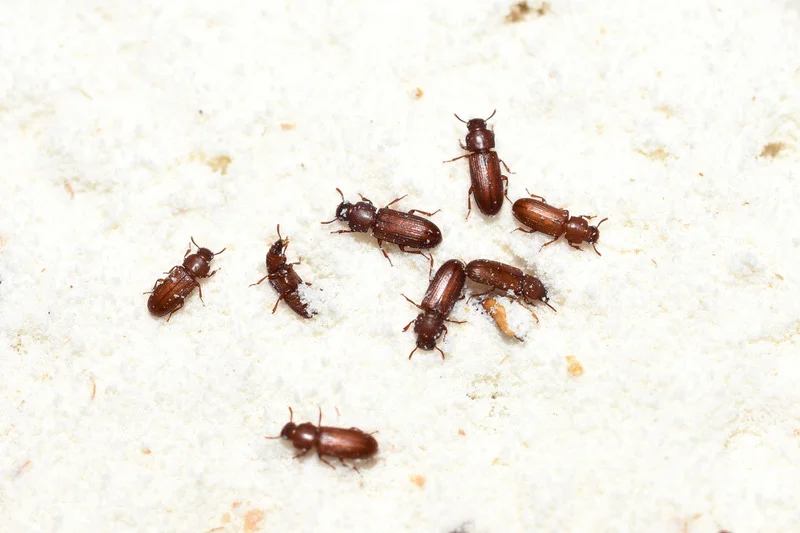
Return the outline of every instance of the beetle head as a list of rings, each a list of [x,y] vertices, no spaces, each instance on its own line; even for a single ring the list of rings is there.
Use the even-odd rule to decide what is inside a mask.
[[[200,256],[204,259],[209,262],[213,259],[215,254],[210,250],[206,248],[199,248],[196,253],[196,254]]]
[[[468,130],[472,131],[480,129],[486,129],[487,127],[486,120],[478,118],[473,118],[475,119],[470,119],[467,123]]]
[[[431,313],[425,312],[416,319],[414,325],[414,331],[417,337],[416,343],[418,348],[425,350],[433,350],[436,345],[436,341],[443,331],[443,323],[441,317]]]
[[[336,219],[342,221],[346,221],[351,208],[353,204],[346,201],[342,201],[338,206],[336,210]]]
[[[285,425],[282,430],[280,436],[284,439],[291,440],[295,433],[297,426],[295,423],[291,421]]]

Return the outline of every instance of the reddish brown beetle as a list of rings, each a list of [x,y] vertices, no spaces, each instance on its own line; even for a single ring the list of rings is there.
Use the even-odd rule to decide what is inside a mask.
[[[294,457],[297,458],[304,456],[315,446],[320,460],[332,468],[334,468],[332,464],[323,459],[323,455],[339,458],[344,465],[344,459],[366,459],[378,454],[378,444],[375,438],[357,428],[348,428],[326,427],[321,425],[322,412],[320,407],[318,425],[307,422],[298,425],[293,422],[293,412],[290,406],[290,422],[285,425],[278,437],[264,437],[268,439],[282,438],[291,441],[293,446],[302,451]]]
[[[299,286],[304,283],[292,266],[300,262],[287,263],[285,252],[289,244],[289,238],[283,239],[280,233],[280,227],[278,223],[277,228],[278,239],[271,247],[266,256],[267,275],[251,286],[258,285],[268,278],[271,285],[278,293],[279,297],[273,308],[272,313],[276,311],[278,305],[282,299],[297,314],[305,318],[311,318],[315,313],[309,312],[307,303],[302,300],[299,291]],[[305,282],[308,286],[312,284]]]
[[[460,143],[461,148],[471,153],[444,162],[451,162],[466,157],[468,158],[471,178],[471,186],[468,192],[468,218],[471,211],[471,202],[469,194],[473,194],[480,211],[486,215],[491,216],[496,215],[501,209],[503,202],[503,196],[507,197],[508,178],[501,174],[500,163],[510,172],[510,170],[493,149],[495,145],[494,132],[488,129],[486,122],[492,118],[496,112],[496,109],[487,119],[473,118],[467,122],[455,115],[458,120],[466,124],[468,128],[468,133],[466,137],[466,145]]]
[[[198,280],[202,278],[211,278],[217,271],[209,273],[210,263],[215,256],[225,251],[225,249],[213,254],[209,249],[198,247],[192,236],[191,241],[198,249],[196,253],[189,255],[191,248],[185,254],[183,264],[175,266],[168,272],[168,278],[156,280],[148,300],[148,310],[155,316],[159,317],[169,314],[167,322],[174,313],[183,307],[185,298],[192,293],[195,288],[199,289],[202,302],[202,291]]]
[[[591,243],[597,255],[601,255],[595,245],[599,238],[599,226],[608,219],[604,218],[595,226],[589,226],[588,221],[595,216],[570,216],[567,210],[557,208],[547,204],[544,198],[531,194],[531,198],[518,199],[513,205],[512,210],[515,218],[532,229],[517,228],[517,230],[529,233],[542,232],[555,238],[542,245],[542,248],[554,242],[564,235],[570,246],[576,249],[581,250],[577,244],[584,242]]]
[[[346,201],[341,190],[336,188],[343,200],[337,208],[335,219],[321,223],[328,224],[338,221],[348,222],[349,230],[342,230],[331,232],[336,233],[370,232],[377,240],[382,253],[391,264],[391,260],[382,246],[383,240],[397,244],[402,252],[420,254],[430,261],[432,271],[433,261],[432,256],[426,254],[420,250],[433,248],[442,242],[442,235],[440,229],[432,222],[414,214],[419,213],[429,216],[436,214],[440,210],[430,213],[414,209],[406,213],[388,208],[393,204],[405,198],[405,196],[395,199],[383,208],[376,208],[371,201],[361,195],[362,201],[352,204]],[[418,249],[409,251],[407,247]]]
[[[513,300],[527,308],[524,304],[533,304],[537,299],[555,311],[548,301],[547,291],[539,279],[533,276],[526,274],[518,268],[492,260],[479,259],[472,261],[466,265],[466,276],[474,282],[490,286],[490,290],[483,293],[472,295],[470,299],[500,290],[514,294]],[[532,315],[538,320],[536,314],[531,310]]]
[[[420,306],[404,295],[405,299],[423,311],[402,330],[406,332],[413,322],[415,333],[417,337],[416,346],[409,355],[409,360],[417,349],[430,350],[437,349],[444,360],[445,354],[436,344],[437,339],[448,330],[444,322],[459,323],[465,323],[461,321],[453,321],[447,319],[457,300],[461,299],[466,279],[465,266],[463,262],[455,259],[451,259],[442,264],[431,281]]]

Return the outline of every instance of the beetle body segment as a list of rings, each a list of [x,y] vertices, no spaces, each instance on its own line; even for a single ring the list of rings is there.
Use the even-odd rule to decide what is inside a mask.
[[[594,217],[585,216],[570,216],[567,210],[554,207],[548,204],[541,197],[536,197],[518,199],[511,208],[516,219],[532,230],[520,229],[529,233],[540,232],[553,236],[553,240],[546,243],[542,247],[549,245],[563,235],[571,247],[581,250],[578,244],[585,242],[591,244],[597,254],[602,255],[597,251],[596,244],[599,239],[599,232],[598,228],[607,218],[602,219],[596,226],[590,226],[587,219]]]
[[[499,158],[496,152],[492,151],[472,153],[468,156],[473,196],[479,209],[485,214],[491,216],[496,215],[502,209],[504,194],[503,179],[500,168]]]
[[[468,217],[471,210],[469,194],[473,195],[480,211],[488,216],[494,216],[501,210],[508,180],[500,171],[500,160],[495,150],[495,135],[488,127],[486,122],[494,115],[494,111],[488,119],[475,118],[466,122],[468,130],[462,149],[466,150],[469,154],[455,158],[451,162],[464,157],[468,157],[471,181],[471,185],[468,195]],[[459,120],[464,121],[456,115]]]
[[[147,306],[150,313],[158,318],[169,314],[168,320],[174,312],[178,311],[183,305],[185,300],[194,290],[200,286],[199,279],[211,277],[216,272],[210,272],[210,264],[216,254],[207,248],[198,247],[197,251],[191,254],[187,251],[182,264],[174,266],[167,274],[167,278],[157,280],[153,287]],[[202,300],[202,289],[200,295]],[[192,243],[196,244],[192,238]],[[225,249],[217,253],[222,253]]]
[[[161,317],[174,312],[181,308],[186,297],[189,296],[198,285],[198,281],[189,272],[185,267],[179,265],[173,267],[169,272],[167,278],[156,282],[151,295],[148,300],[148,309],[150,313],[157,317]]]
[[[430,249],[441,243],[442,237],[440,229],[432,222],[419,216],[381,207],[377,212],[374,225],[372,229],[372,235],[377,239],[394,243],[403,246],[420,249]]]
[[[431,281],[420,306],[422,311],[413,322],[417,348],[425,350],[433,350],[439,337],[446,331],[445,322],[456,303],[462,296],[466,278],[464,262],[453,259],[446,262],[439,268]],[[442,359],[444,355],[442,351]]]
[[[567,222],[570,218],[567,210],[557,208],[533,198],[523,198],[518,200],[513,204],[512,209],[513,215],[521,222],[532,229],[555,237],[559,237],[565,233]]]
[[[289,440],[295,448],[302,451],[302,456],[316,446],[318,457],[329,466],[334,467],[322,458],[322,456],[329,456],[341,459],[365,459],[375,456],[378,452],[378,444],[375,438],[357,428],[344,428],[321,426],[321,409],[318,425],[307,422],[298,425],[293,422],[293,413],[290,407],[290,421],[283,428],[279,437],[285,440]]]
[[[295,313],[304,318],[311,318],[314,314],[309,311],[307,302],[303,301],[299,292],[299,287],[304,283],[300,276],[296,273],[292,264],[287,263],[285,252],[290,240],[280,237],[279,224],[277,228],[278,238],[270,248],[266,256],[267,276],[253,285],[259,284],[269,278],[269,283],[280,296],[273,309],[273,314],[282,299]]]
[[[480,259],[469,262],[466,267],[466,275],[474,282],[490,286],[490,287],[512,293],[518,298],[522,299],[527,303],[533,304],[536,299],[547,303],[548,299],[546,289],[539,279],[533,276],[526,274],[521,270],[510,265],[490,260]]]

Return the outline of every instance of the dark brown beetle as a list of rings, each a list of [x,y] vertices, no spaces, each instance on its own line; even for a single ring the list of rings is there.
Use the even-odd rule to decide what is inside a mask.
[[[383,208],[376,208],[371,201],[361,195],[362,201],[352,204],[345,200],[341,190],[336,188],[343,200],[337,208],[335,219],[321,223],[328,224],[338,221],[348,222],[349,230],[339,230],[331,233],[350,233],[357,232],[366,233],[370,232],[376,239],[383,254],[391,264],[391,260],[382,246],[383,240],[397,244],[402,252],[420,254],[430,261],[432,271],[433,261],[432,256],[427,255],[420,250],[433,248],[442,242],[442,235],[440,229],[432,222],[414,214],[419,213],[429,216],[436,214],[440,210],[430,213],[414,209],[406,213],[388,208],[393,204],[403,199],[405,195],[392,201]],[[407,247],[418,249],[408,251]]]
[[[462,149],[471,152],[444,162],[451,162],[466,157],[468,158],[471,178],[471,186],[468,192],[468,218],[471,211],[471,205],[470,194],[474,194],[475,200],[481,212],[489,216],[496,215],[501,209],[503,202],[503,196],[507,197],[508,178],[501,174],[500,163],[510,172],[510,170],[493,149],[495,145],[494,132],[488,129],[486,122],[494,116],[496,110],[486,119],[475,118],[466,122],[456,115],[456,119],[468,125],[468,133],[466,137],[466,145],[459,143]]]
[[[588,221],[595,216],[570,216],[567,210],[557,208],[547,204],[544,198],[531,194],[531,198],[518,199],[513,205],[512,210],[515,218],[532,229],[517,228],[517,230],[529,233],[541,232],[553,236],[552,240],[542,245],[542,248],[554,242],[564,235],[570,246],[576,249],[581,250],[577,244],[584,242],[591,243],[597,255],[601,255],[595,245],[599,238],[599,226],[608,219],[604,218],[595,226],[589,226]]]
[[[466,279],[465,266],[463,262],[452,258],[441,265],[432,279],[420,305],[417,304],[404,295],[405,299],[423,311],[402,330],[406,332],[413,322],[415,333],[417,337],[416,346],[409,355],[409,360],[418,348],[425,350],[438,350],[444,359],[444,352],[436,346],[436,341],[448,329],[443,322],[460,323],[464,321],[453,321],[447,319],[457,300],[461,299]]]
[[[308,304],[302,300],[298,289],[303,282],[292,266],[299,263],[287,263],[285,252],[288,247],[289,238],[283,239],[280,234],[280,226],[278,223],[277,228],[278,239],[271,247],[266,256],[267,275],[251,286],[258,285],[268,278],[271,285],[280,295],[271,312],[275,313],[278,305],[282,299],[297,314],[305,318],[311,318],[315,313],[308,312]]]
[[[172,314],[183,307],[185,298],[192,293],[195,288],[199,289],[202,302],[202,291],[198,280],[202,278],[211,278],[217,271],[209,273],[210,263],[215,256],[225,251],[225,249],[213,254],[209,249],[198,247],[192,236],[191,241],[198,249],[196,253],[189,255],[191,248],[185,254],[183,264],[175,266],[168,272],[168,278],[156,280],[148,300],[148,310],[155,316],[159,317],[169,314],[167,321],[171,318]]]
[[[466,265],[466,276],[474,282],[490,286],[490,290],[483,293],[472,295],[470,299],[491,293],[498,289],[514,294],[513,300],[527,308],[524,304],[533,304],[537,299],[555,311],[548,301],[547,291],[539,279],[533,276],[526,274],[518,268],[492,260],[479,259],[472,261]],[[538,320],[536,314],[531,310],[532,315]]]
[[[282,438],[291,441],[293,446],[302,451],[294,457],[297,458],[304,456],[315,446],[320,460],[332,468],[334,468],[332,464],[323,459],[323,455],[339,458],[344,465],[344,459],[366,459],[378,454],[378,444],[375,438],[357,428],[346,428],[326,427],[321,425],[322,412],[320,407],[318,426],[308,422],[297,425],[293,421],[293,412],[290,406],[290,422],[285,425],[278,437],[264,437],[268,439]]]

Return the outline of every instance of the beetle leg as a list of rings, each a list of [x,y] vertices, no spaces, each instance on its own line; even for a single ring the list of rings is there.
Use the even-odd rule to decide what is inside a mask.
[[[417,304],[410,299],[408,297],[401,293],[402,296],[410,303],[418,308],[422,310],[421,306],[418,304]]]
[[[378,244],[379,248],[383,254],[385,258],[389,261],[390,265],[393,266],[393,264],[387,253],[382,247],[382,240],[378,239]]]
[[[500,163],[503,165],[507,172],[514,174],[507,165],[502,159],[499,159],[499,163]]]
[[[258,281],[257,282],[250,285],[248,286],[250,287],[261,284],[261,283],[272,275],[268,274],[262,278]]]
[[[583,251],[581,247],[573,243],[568,241],[568,243],[571,247],[580,251]]]
[[[468,322],[466,321],[459,321],[455,320],[445,319],[446,322],[458,324],[462,324]]]
[[[427,212],[415,209],[411,209],[413,210],[408,211],[408,214],[421,213],[429,217],[431,217],[441,211],[441,209],[438,209],[432,213]]]
[[[558,240],[559,237],[556,237],[544,244],[540,247],[540,251],[546,246],[547,246]],[[578,249],[580,249],[579,247]]]
[[[405,332],[408,330],[411,325],[415,322],[416,318],[414,319],[413,319],[404,327],[402,331]]]
[[[329,462],[323,458],[321,454],[318,453],[318,457],[320,461],[321,461],[335,470],[335,467]]]
[[[512,233],[516,231],[521,231],[525,233],[531,234],[536,233],[536,230],[525,228],[519,227],[517,228],[510,233]]]
[[[587,215],[581,215],[577,217],[580,218],[582,218],[587,220],[587,221],[593,218],[596,218],[596,215],[589,216]]]
[[[356,232],[353,230],[338,230],[336,231],[332,231],[331,234],[352,233]]]
[[[407,197],[407,193],[406,195],[404,195],[395,199],[385,206],[384,208],[388,208],[392,205]]]
[[[510,198],[508,196],[508,179],[506,176],[502,175],[501,174],[501,179],[504,181],[505,185],[504,194],[506,199],[510,202],[511,202]]]
[[[471,212],[471,196],[473,191],[473,187],[470,187],[468,191],[468,211],[466,216],[465,219],[466,221],[469,217]]]
[[[167,323],[170,320],[172,315],[183,307],[184,303],[184,300],[181,300],[178,306],[172,311],[170,313],[167,319]]]
[[[293,457],[295,459],[297,459],[306,455],[310,450],[310,448],[308,448]]]
[[[205,305],[203,300],[202,293],[202,289],[199,283],[197,285],[199,291],[199,295],[202,303]]]
[[[210,278],[216,274],[221,268],[220,269],[216,269],[210,273],[207,277],[208,278]]]
[[[443,161],[443,163],[456,161],[462,158],[467,157],[472,154],[470,154],[468,153],[450,160],[447,160]],[[466,150],[466,146],[465,148],[462,144],[462,148]]]
[[[532,198],[539,200],[544,203],[547,203],[545,199],[541,196],[532,194],[526,187],[526,192],[528,192],[529,196]]]
[[[531,313],[534,318],[536,319],[537,323],[539,323],[539,319],[538,317],[533,310],[531,310],[528,306],[524,304],[522,299],[520,298],[511,298],[511,300],[515,302],[524,308]]]
[[[443,351],[437,346],[435,346],[435,349],[439,351],[441,355],[443,360],[445,360],[445,355]]]
[[[429,276],[432,272],[433,264],[433,260],[432,255],[427,255],[423,252],[419,250],[408,250],[402,245],[398,245],[399,249],[405,253],[416,254],[421,255],[430,261]]]
[[[273,315],[275,313],[278,306],[278,305],[283,298],[284,300],[284,296],[285,295],[281,294],[275,304],[272,311]]]
[[[491,289],[487,291],[482,293],[474,294],[468,298],[468,301],[474,298],[482,296],[493,293],[496,289],[497,288],[493,287]]]

